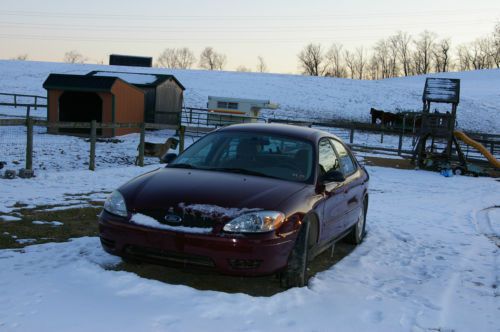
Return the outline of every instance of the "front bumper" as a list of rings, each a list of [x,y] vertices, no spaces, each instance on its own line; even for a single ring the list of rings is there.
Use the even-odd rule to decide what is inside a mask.
[[[294,245],[297,234],[295,230],[286,234],[277,235],[273,232],[264,234],[234,235],[225,233],[217,234],[194,234],[149,228],[131,223],[120,218],[103,211],[99,219],[99,229],[101,241],[104,249],[111,254],[150,262],[183,267],[194,267],[214,270],[223,274],[246,276],[258,276],[272,274],[278,272],[286,267],[289,255]]]

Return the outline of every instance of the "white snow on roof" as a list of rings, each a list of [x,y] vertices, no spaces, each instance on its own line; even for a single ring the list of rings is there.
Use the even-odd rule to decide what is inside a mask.
[[[131,84],[147,84],[155,82],[157,79],[157,77],[153,75],[139,74],[128,73],[108,72],[99,72],[94,75],[95,76],[117,77]]]

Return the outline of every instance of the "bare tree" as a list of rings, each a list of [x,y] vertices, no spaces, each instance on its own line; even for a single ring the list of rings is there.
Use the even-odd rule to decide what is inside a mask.
[[[325,56],[324,56],[322,48],[320,44],[314,44],[310,43],[298,54],[299,64],[302,69],[304,74],[314,76],[319,76],[323,74],[325,70],[324,62]]]
[[[19,55],[15,56],[17,57],[12,58],[12,60],[23,61],[29,60],[28,59],[28,54],[21,54]]]
[[[217,52],[211,47],[207,47],[201,52],[200,57],[199,64],[200,68],[211,70],[222,70],[225,66],[227,59],[225,55]]]
[[[87,59],[86,57],[85,57],[80,53],[76,50],[73,50],[66,52],[64,56],[63,61],[67,63],[77,64],[81,64],[88,60]]]
[[[380,73],[380,69],[379,62],[377,56],[373,55],[372,55],[368,64],[369,78],[373,80],[376,80],[380,78],[379,73]]]
[[[195,63],[196,59],[193,53],[189,48],[185,47],[183,48],[177,49],[178,68],[184,69],[188,69],[191,68],[194,63]]]
[[[177,58],[176,49],[172,48],[167,48],[158,56],[156,66],[166,68],[176,68],[177,64]]]
[[[451,43],[450,39],[444,39],[437,43],[436,43],[432,52],[434,60],[434,72],[445,72],[449,71],[450,67],[450,53]]]
[[[158,58],[156,66],[160,67],[185,69],[191,68],[196,59],[193,53],[190,49],[183,47],[185,48],[168,48],[163,51]]]
[[[389,44],[386,40],[383,39],[378,41],[374,47],[374,56],[378,64],[378,68],[379,72],[378,77],[382,79],[391,77],[390,74],[391,70],[390,69]]]
[[[399,47],[398,40],[397,36],[392,36],[387,39],[388,54],[388,71],[389,77],[395,77],[399,76],[400,70],[398,62]]]
[[[457,49],[458,63],[458,68],[460,71],[464,71],[471,70],[472,68],[471,57],[472,59],[468,46],[464,45],[460,45]]]
[[[406,32],[399,31],[394,37],[398,50],[398,58],[403,70],[404,76],[409,76],[411,72],[411,51],[410,46],[412,41],[412,37]]]
[[[265,62],[263,57],[262,56],[258,56],[257,72],[262,72],[260,73],[267,72],[268,70],[268,68]]]
[[[500,69],[500,20],[495,26],[492,38],[491,45],[491,55],[492,61],[498,69],[499,67]]]
[[[343,61],[342,54],[342,50],[343,46],[340,44],[334,44],[329,48],[325,56],[326,62],[326,68],[325,75],[335,77],[343,78],[347,77],[347,72]]]
[[[415,49],[413,58],[416,72],[416,74],[425,74],[429,73],[431,69],[432,51],[434,47],[434,42],[436,38],[436,34],[432,32],[426,30],[419,35],[419,39],[414,41]]]
[[[237,67],[236,70],[238,72],[251,72],[251,69],[244,66],[245,65],[241,65]]]
[[[358,48],[357,47],[355,54],[354,64],[357,76],[357,78],[361,80],[362,79],[364,78],[364,71],[366,64],[366,55],[364,50],[362,46]]]
[[[349,50],[345,50],[344,53],[344,61],[346,64],[346,66],[349,70],[351,79],[354,79],[356,75],[356,67],[354,53],[350,52]]]

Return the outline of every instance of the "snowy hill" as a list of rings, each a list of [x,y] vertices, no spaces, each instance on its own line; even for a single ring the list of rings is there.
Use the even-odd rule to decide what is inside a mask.
[[[77,73],[84,74],[94,70],[113,70],[135,72],[167,73],[175,75],[186,88],[184,105],[194,107],[205,107],[208,95],[217,95],[231,97],[269,99],[280,104],[281,110],[269,112],[264,113],[267,117],[272,115],[306,119],[310,118],[370,120],[369,111],[371,107],[393,112],[397,109],[416,110],[421,109],[421,96],[426,76],[390,79],[375,81],[365,81],[320,77],[312,77],[297,75],[228,72],[194,70],[170,70],[154,68],[121,67],[101,65],[76,65],[59,63],[39,62],[0,61],[0,92],[32,93],[42,95],[46,93],[41,84],[50,73]],[[437,74],[431,76],[455,78],[461,78],[461,100],[458,110],[458,126],[466,130],[498,133],[500,126],[500,70],[484,70],[480,71]]]

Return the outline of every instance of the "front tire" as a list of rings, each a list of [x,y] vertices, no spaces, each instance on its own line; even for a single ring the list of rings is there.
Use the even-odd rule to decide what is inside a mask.
[[[308,252],[308,248],[310,229],[310,223],[305,221],[300,230],[294,247],[293,248],[289,258],[286,270],[282,272],[280,280],[281,286],[286,289],[294,287],[302,287],[307,285],[307,274]]]
[[[350,233],[346,236],[346,242],[356,245],[360,244],[362,242],[365,235],[366,220],[367,204],[367,200],[365,199],[356,223],[352,228]]]

